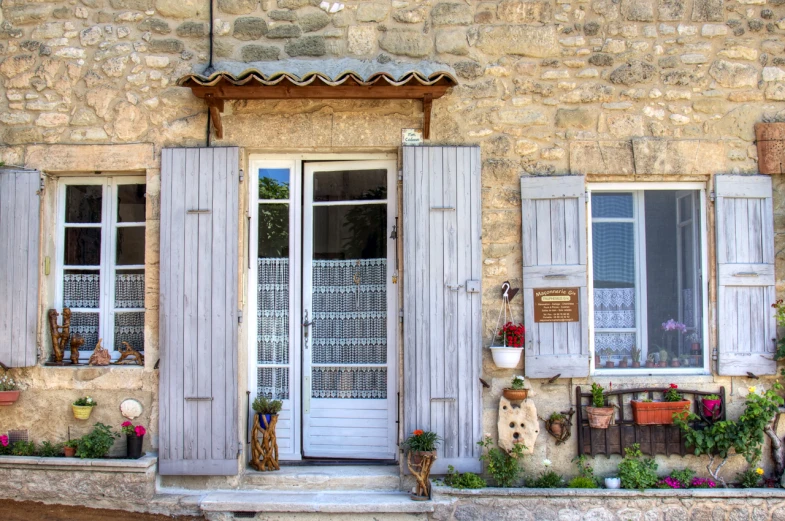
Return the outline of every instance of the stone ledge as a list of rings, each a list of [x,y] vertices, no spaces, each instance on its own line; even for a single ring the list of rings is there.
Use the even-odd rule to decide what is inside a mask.
[[[785,489],[770,488],[730,489],[719,488],[711,489],[647,489],[642,491],[634,490],[610,489],[528,488],[499,488],[491,487],[473,490],[461,490],[443,486],[432,487],[434,500],[453,497],[465,499],[502,497],[517,498],[541,498],[545,496],[552,498],[619,498],[623,499],[642,498],[697,498],[744,499],[748,498],[767,499],[785,499]]]
[[[157,463],[157,453],[149,453],[137,460],[129,459],[89,459],[54,457],[0,456],[0,469],[7,468],[35,470],[84,471],[105,472],[144,473]]]
[[[208,493],[200,502],[200,509],[205,512],[232,512],[323,513],[428,513],[434,511],[434,504],[430,501],[412,501],[406,493],[337,492],[285,492],[268,490],[260,492],[230,491],[220,491]]]

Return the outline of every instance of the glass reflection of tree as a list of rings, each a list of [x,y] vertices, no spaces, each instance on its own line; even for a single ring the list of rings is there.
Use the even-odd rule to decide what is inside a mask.
[[[260,258],[289,258],[289,227],[288,204],[259,204],[258,254]],[[287,201],[289,197],[289,185],[268,177],[262,177],[259,181],[259,199],[278,200]]]
[[[354,206],[345,215],[345,224],[348,234],[344,242],[343,248],[348,259],[382,258],[386,256],[386,204],[371,204]],[[384,199],[386,195],[386,187],[382,186],[366,191],[363,195],[363,199]]]

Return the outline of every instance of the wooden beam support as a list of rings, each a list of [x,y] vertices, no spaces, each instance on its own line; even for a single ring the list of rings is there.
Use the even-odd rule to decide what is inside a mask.
[[[430,86],[414,85],[393,86],[389,85],[379,86],[365,86],[357,85],[343,86],[315,85],[299,86],[290,84],[266,86],[257,84],[240,86],[223,83],[212,87],[200,86],[196,84],[190,84],[184,85],[191,88],[194,95],[201,98],[211,97],[217,100],[221,100],[308,99],[423,99],[426,94],[430,94],[433,100],[444,95],[451,86],[450,84],[438,84]]]
[[[431,94],[425,94],[422,101],[423,111],[423,139],[430,139],[430,126],[431,122],[432,100],[433,99]]]
[[[216,99],[209,93],[205,98],[211,118],[212,124],[216,131],[216,136],[219,140],[223,138],[223,127],[221,118],[221,114],[224,109],[224,99]]]

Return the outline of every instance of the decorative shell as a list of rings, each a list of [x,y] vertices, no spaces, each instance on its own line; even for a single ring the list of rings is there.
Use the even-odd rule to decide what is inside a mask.
[[[120,405],[120,411],[123,417],[132,420],[142,415],[143,409],[142,404],[138,401],[134,399],[125,399]]]

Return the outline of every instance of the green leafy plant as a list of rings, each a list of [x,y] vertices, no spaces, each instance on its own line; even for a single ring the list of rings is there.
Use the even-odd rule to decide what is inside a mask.
[[[695,471],[689,468],[687,468],[680,470],[675,470],[671,472],[669,477],[679,482],[682,486],[682,488],[690,488],[694,477],[696,473]]]
[[[76,456],[82,458],[102,458],[106,456],[114,443],[115,438],[120,436],[113,432],[110,427],[102,423],[98,422],[92,431],[81,438],[77,446]]]
[[[541,473],[537,478],[529,480],[526,482],[527,487],[536,488],[558,488],[563,486],[565,481],[562,476],[558,475],[555,471],[547,470]]]
[[[281,411],[283,404],[281,400],[272,400],[262,396],[257,396],[251,405],[254,411],[260,414],[276,415]]]
[[[18,441],[13,444],[12,455],[17,456],[32,456],[36,455],[37,448],[34,442],[30,441]]]
[[[71,439],[66,441],[63,443],[63,447],[66,447],[76,449],[78,446],[81,439],[82,438],[74,438],[76,439]]]
[[[8,375],[3,375],[0,379],[0,392],[17,390],[19,387],[17,382]]]
[[[683,401],[682,395],[678,392],[678,388],[677,384],[671,383],[668,389],[664,394],[664,402],[674,402]]]
[[[487,464],[487,470],[498,486],[503,487],[511,487],[522,474],[522,470],[519,464],[521,458],[526,447],[522,444],[515,444],[510,452],[495,446],[494,441],[489,437],[487,437],[477,444],[488,450],[480,456],[480,460]]]
[[[764,474],[763,468],[758,467],[750,468],[737,474],[737,480],[742,488],[754,488],[760,486],[760,483]]]
[[[720,400],[720,398],[719,396],[714,394],[710,394],[710,395],[703,396],[702,400]]]
[[[514,376],[511,382],[511,386],[510,388],[514,390],[521,390],[525,389],[525,380],[523,376]]]
[[[549,416],[549,420],[552,422],[557,421],[562,421],[566,419],[566,416],[563,414],[558,412],[554,412]]]
[[[62,454],[63,443],[53,443],[47,440],[42,442],[38,449],[38,455],[42,457],[56,457]]]
[[[478,489],[486,487],[487,485],[486,481],[476,474],[470,472],[462,473],[457,473],[452,465],[448,465],[448,472],[444,479],[444,484],[457,489]]]
[[[640,450],[640,444],[633,444],[632,446],[625,449],[625,455],[618,467],[618,473],[621,480],[621,487],[627,489],[637,489],[642,490],[648,488],[652,488],[658,481],[658,477],[656,471],[658,466],[652,458],[642,458],[643,454]]]
[[[593,466],[590,464],[586,455],[580,455],[573,459],[573,462],[575,462],[578,469],[579,476],[577,477],[588,479],[593,483],[593,487],[571,487],[574,488],[599,488],[599,480],[595,477]]]
[[[578,476],[573,478],[568,482],[567,486],[568,488],[583,489],[590,489],[599,488],[597,482],[593,479],[586,477],[582,476]]]
[[[73,405],[78,406],[85,406],[94,407],[98,405],[96,401],[89,396],[84,396],[86,397],[81,397],[76,400],[73,404]]]
[[[641,349],[633,345],[631,349],[631,356],[633,361],[639,363],[640,363],[641,351]]]
[[[592,401],[593,407],[601,408],[606,406],[605,403],[605,398],[604,389],[601,385],[596,382],[594,382],[591,387]]]
[[[401,447],[408,452],[428,452],[437,450],[438,446],[443,439],[438,434],[434,432],[417,429],[405,441],[401,443]]]

